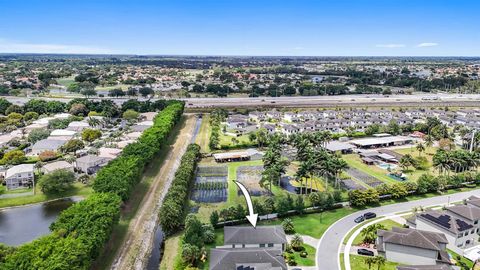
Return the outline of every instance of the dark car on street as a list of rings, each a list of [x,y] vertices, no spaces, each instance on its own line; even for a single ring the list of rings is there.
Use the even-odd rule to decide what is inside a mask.
[[[364,221],[365,220],[364,216],[360,216],[358,217],[353,221],[356,223],[360,223]]]
[[[364,214],[364,218],[367,219],[371,219],[376,217],[376,214],[372,212],[368,212]]]
[[[374,256],[374,252],[370,250],[362,248],[361,248],[357,250],[357,254],[367,256]]]

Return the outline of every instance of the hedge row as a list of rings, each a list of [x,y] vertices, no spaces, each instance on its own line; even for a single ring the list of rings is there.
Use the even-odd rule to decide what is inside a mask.
[[[111,234],[113,228],[118,222],[122,200],[127,200],[134,186],[138,181],[145,165],[160,149],[165,143],[168,135],[183,113],[184,102],[171,102],[165,109],[158,114],[154,121],[154,125],[143,133],[139,140],[125,148],[121,155],[99,171],[97,178],[93,185],[95,193],[83,201],[77,203],[61,213],[56,221],[50,226],[51,234],[40,238],[11,251],[6,254],[0,254],[0,269],[4,270],[69,269],[89,269],[92,263],[98,256]]]
[[[93,185],[93,189],[97,192],[109,192],[119,195],[124,201],[128,200],[133,188],[141,178],[142,172],[145,166],[155,155],[166,142],[168,136],[173,127],[179,120],[183,112],[184,102],[177,102],[171,104],[158,114],[154,121],[154,125],[143,133],[137,142],[128,145],[124,149],[119,157],[113,160],[106,166],[99,171]]]
[[[3,264],[0,264],[0,269],[16,270],[51,269],[89,269],[91,264],[98,255],[103,245],[108,239],[114,226],[118,221],[119,217],[121,200],[117,195],[100,193],[91,195],[90,197],[73,205],[61,213],[59,217],[50,227],[52,233],[48,235],[21,246],[12,253],[7,255]]]
[[[180,165],[177,171],[160,210],[159,217],[162,228],[166,234],[171,234],[180,229],[183,223],[185,215],[184,211],[185,209],[185,202],[187,201],[189,193],[189,189],[192,184],[198,159],[200,156],[200,147],[195,144],[190,144],[182,158]]]

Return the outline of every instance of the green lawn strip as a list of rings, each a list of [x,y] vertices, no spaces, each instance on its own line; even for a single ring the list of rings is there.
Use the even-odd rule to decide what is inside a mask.
[[[464,263],[470,268],[468,269],[473,269],[474,262],[473,262],[467,258],[463,256],[461,256],[453,251],[449,249],[447,249],[447,251],[452,257],[456,262],[458,257],[462,258],[459,261]]]
[[[128,90],[129,86],[130,85],[122,84],[116,84],[118,85],[108,86],[96,86],[95,89],[97,91],[108,91],[114,89],[122,89],[124,91]]]
[[[194,142],[200,145],[202,152],[206,153],[210,152],[209,144],[210,128],[210,115],[208,114],[203,114],[202,117],[202,123],[200,127],[199,133],[198,133],[196,138]]]
[[[362,222],[357,225],[351,230],[348,233],[343,240],[343,244],[346,244],[355,231],[359,229],[362,226],[367,223],[381,218],[382,217],[376,217],[376,218],[368,220],[366,220]]]
[[[387,171],[377,167],[373,165],[367,165],[363,163],[359,157],[355,154],[349,154],[347,155],[343,155],[342,157],[347,163],[350,167],[357,169],[374,177],[386,183],[397,183],[399,182],[387,176]]]
[[[293,222],[296,233],[303,235],[307,235],[317,239],[320,239],[324,232],[334,223],[338,220],[354,212],[358,211],[358,209],[348,208],[350,207],[338,208],[340,209],[329,210],[321,213],[307,214],[299,216],[293,216],[289,217]],[[263,225],[276,225],[281,224],[283,219],[278,219],[274,220],[266,221],[262,221],[258,224]]]
[[[263,164],[261,160],[254,160],[254,161],[232,162],[227,164],[228,168],[228,193],[227,204],[228,206],[235,205],[242,202],[241,199],[244,199],[239,196],[238,196],[236,184],[232,181],[237,179],[237,171],[238,167],[243,166],[258,166]]]
[[[371,266],[371,268],[367,267],[369,266],[365,264],[365,258],[369,258],[367,256],[363,256],[355,255],[350,254],[350,261],[351,269],[354,270],[366,270],[377,269],[378,266],[375,264]],[[400,265],[400,264],[392,262],[387,261],[385,265],[380,268],[380,270],[396,270],[396,266]],[[342,260],[340,261],[343,261],[343,257]]]
[[[391,230],[393,226],[394,227],[402,227],[402,225],[390,219],[387,219],[377,223],[383,225],[386,229],[387,230]],[[363,240],[363,237],[360,232],[354,239],[352,245],[358,245],[362,244]]]
[[[295,261],[297,264],[297,266],[315,266],[315,262],[316,250],[315,248],[309,245],[305,244],[303,244],[304,250],[302,251],[306,251],[308,255],[304,258],[300,256],[301,252],[296,252],[292,253],[294,254]]]
[[[467,187],[452,189],[447,190],[442,193],[433,193],[419,194],[411,195],[407,197],[401,199],[397,199],[381,200],[380,203],[381,206],[397,203],[412,201],[429,198],[444,195],[448,195],[456,193],[470,191],[478,189],[477,185],[474,187]],[[447,204],[447,198],[444,203]],[[417,205],[420,206],[422,205]]]
[[[41,192],[39,186],[36,186],[35,190],[35,195],[23,196],[11,198],[4,198],[0,199],[0,208],[18,206],[36,203],[39,203],[47,201],[52,200],[74,196],[80,196],[85,197],[89,196],[92,192],[92,188],[83,184],[77,182],[73,184],[72,188],[67,191],[60,194],[47,195]]]
[[[344,253],[340,253],[339,255],[340,265],[340,270],[344,270],[345,269],[344,258]]]

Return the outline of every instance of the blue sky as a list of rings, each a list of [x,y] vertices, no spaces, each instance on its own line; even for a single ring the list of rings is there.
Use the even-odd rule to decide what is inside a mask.
[[[100,1],[84,0],[0,0],[0,52],[77,53],[175,54],[190,55],[249,55],[354,56],[480,56],[480,1],[450,0],[291,0],[171,0],[167,1],[123,0]]]

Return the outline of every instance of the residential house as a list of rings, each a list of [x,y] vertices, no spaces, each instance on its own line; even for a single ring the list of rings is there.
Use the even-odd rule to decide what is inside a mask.
[[[60,148],[62,146],[67,142],[66,140],[50,139],[44,139],[39,141],[38,141],[32,146],[31,150],[32,151],[27,154],[30,156],[36,156],[43,152],[48,151],[53,151],[57,152]]]
[[[47,174],[60,169],[65,169],[73,172],[74,170],[74,166],[71,164],[65,161],[55,161],[55,162],[44,164],[41,169],[43,173]]]
[[[31,186],[34,179],[34,164],[22,164],[11,167],[7,170],[5,174],[5,179],[4,179],[7,189],[10,190]]]
[[[408,228],[393,227],[391,231],[383,230],[377,230],[377,240],[376,240],[378,255],[385,257],[389,261],[403,264],[426,265],[450,264],[449,256],[446,250],[448,241],[445,235],[441,233],[419,230]]]
[[[255,228],[246,226],[234,227],[226,226],[224,229],[224,245],[210,250],[210,270],[253,269],[263,269],[286,270],[287,268],[282,254],[287,243],[285,232],[281,226],[259,226]]]
[[[84,172],[88,174],[92,174],[96,172],[101,166],[107,164],[109,159],[103,157],[91,155],[87,155],[77,159],[75,162],[76,164],[76,169],[82,172]]]

